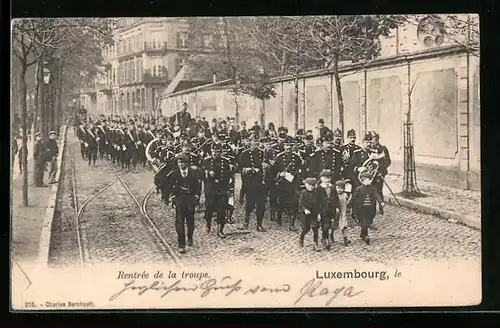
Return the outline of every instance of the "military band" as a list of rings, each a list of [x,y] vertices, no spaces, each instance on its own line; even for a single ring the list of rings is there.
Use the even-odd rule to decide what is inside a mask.
[[[329,250],[334,241],[333,230],[341,230],[345,246],[350,244],[346,234],[346,214],[352,205],[352,216],[362,227],[362,239],[369,245],[367,229],[373,220],[371,211],[379,203],[379,212],[383,213],[382,187],[391,162],[388,148],[380,144],[378,134],[373,131],[365,133],[361,146],[356,144],[356,132],[352,129],[347,131],[347,143],[343,144],[343,134],[340,129],[330,130],[321,118],[316,131],[299,129],[293,137],[285,126],[276,128],[271,122],[265,130],[257,122],[248,130],[244,121],[237,124],[233,118],[215,119],[209,122],[204,118],[192,118],[187,111],[187,104],[183,104],[183,108],[172,116],[156,118],[138,115],[125,117],[115,115],[83,118],[76,132],[80,141],[82,158],[90,165],[96,165],[96,159],[105,160],[126,170],[137,171],[137,165],[153,170],[152,179],[165,204],[175,207],[176,230],[178,234],[179,253],[184,253],[187,246],[193,246],[194,217],[197,206],[203,213],[208,234],[214,230],[213,217],[217,227],[214,233],[221,238],[227,237],[224,228],[236,220],[241,230],[254,229],[262,233],[266,232],[265,212],[269,210],[270,220],[280,225],[287,219],[289,231],[297,231],[297,223],[303,225],[299,240],[302,246],[305,234],[312,229],[314,233],[315,251],[320,250],[318,243],[319,236],[324,249]],[[239,201],[244,207],[244,218],[233,218],[235,181],[241,179]],[[370,210],[363,209],[366,204]]]

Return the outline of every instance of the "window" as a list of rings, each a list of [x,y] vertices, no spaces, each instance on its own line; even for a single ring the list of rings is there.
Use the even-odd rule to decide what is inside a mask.
[[[211,47],[212,43],[212,35],[207,33],[203,35],[203,47],[207,48]]]
[[[176,36],[177,38],[177,48],[186,48],[187,46],[187,33],[183,32],[177,32]]]
[[[156,49],[157,45],[157,40],[156,39],[152,39],[152,49]]]
[[[175,60],[176,69],[175,74],[176,74],[181,70],[185,63],[185,59],[181,57],[177,57]]]
[[[143,71],[143,67],[142,58],[138,58],[136,64],[136,81],[140,81],[142,79]]]
[[[155,58],[157,59],[152,59],[152,76],[163,76],[164,74],[163,62],[162,58]]]
[[[138,35],[138,49],[143,49],[143,40],[142,33]]]
[[[129,38],[128,41],[128,53],[131,53],[133,50],[133,45],[132,38]]]

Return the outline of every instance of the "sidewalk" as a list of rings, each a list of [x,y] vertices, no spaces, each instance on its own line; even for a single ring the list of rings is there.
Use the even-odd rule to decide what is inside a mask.
[[[21,179],[22,181],[22,175],[19,168],[19,153],[14,157],[13,169],[12,173],[13,175],[13,180]],[[28,168],[31,164],[32,166],[31,161],[33,157],[34,145],[34,138],[31,138],[31,140],[29,139],[27,143],[28,151]],[[20,149],[22,145],[22,138],[16,138],[16,140],[18,145],[18,149]]]
[[[11,202],[12,217],[11,221],[12,251],[11,256],[21,267],[23,263],[31,263],[39,259],[40,253],[40,244],[45,242],[41,242],[45,233],[47,222],[54,210],[55,198],[58,187],[57,183],[47,187],[40,188],[34,187],[34,176],[33,172],[34,168],[32,155],[33,147],[29,145],[28,168],[28,195],[29,207],[24,207],[22,203],[22,194],[23,180],[18,168],[16,155],[16,163],[13,173],[11,188]],[[63,133],[65,128],[63,125],[58,142],[60,155],[58,159],[58,165],[60,171],[64,139]],[[48,172],[44,172],[44,183],[48,184]],[[58,180],[60,172],[55,178]]]
[[[419,189],[426,196],[412,199],[405,198],[400,194],[403,186],[403,176],[397,175],[386,175],[386,181],[396,196],[400,204],[405,207],[411,208],[417,211],[437,216],[452,222],[456,222],[479,229],[481,229],[481,195],[480,191],[465,190],[444,186],[427,181],[421,180],[417,182]],[[398,204],[386,186],[384,186],[384,195],[389,203],[396,205]]]

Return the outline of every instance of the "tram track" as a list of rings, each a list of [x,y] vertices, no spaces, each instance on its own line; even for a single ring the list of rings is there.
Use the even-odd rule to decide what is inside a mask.
[[[78,251],[78,258],[80,266],[84,266],[91,262],[91,255],[89,250],[85,243],[85,238],[82,229],[83,218],[87,207],[95,201],[97,197],[101,195],[112,186],[119,182],[130,198],[133,202],[140,213],[140,219],[141,223],[154,240],[156,244],[160,244],[167,252],[163,252],[164,257],[174,262],[177,267],[183,269],[182,263],[172,248],[149,215],[146,208],[147,203],[154,190],[153,186],[140,203],[137,198],[132,192],[127,184],[123,179],[129,172],[122,174],[118,172],[110,161],[106,159],[106,162],[111,169],[115,177],[113,180],[97,190],[82,203],[79,199],[78,186],[76,176],[76,159],[74,145],[72,145],[71,158],[71,182],[72,196],[74,200],[76,234]]]

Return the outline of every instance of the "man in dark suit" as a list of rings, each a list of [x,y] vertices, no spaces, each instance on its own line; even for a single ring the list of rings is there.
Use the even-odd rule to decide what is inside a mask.
[[[33,158],[34,160],[34,181],[35,187],[44,187],[43,181],[43,177],[45,164],[47,158],[45,145],[42,141],[42,135],[39,131],[35,135],[35,141]]]
[[[318,122],[318,128],[319,132],[318,139],[324,140],[324,139],[327,135],[328,134],[333,134],[331,130],[327,127],[325,126],[325,122],[323,118],[320,118]]]
[[[179,125],[180,129],[184,130],[190,125],[191,121],[191,116],[187,111],[188,106],[186,102],[184,102],[182,106],[182,107],[181,111],[177,112],[174,117],[174,122]]]
[[[173,170],[169,177],[169,185],[173,187],[171,191],[172,197],[172,201],[175,206],[176,212],[176,222],[175,224],[178,237],[179,253],[185,253],[186,243],[186,234],[185,227],[187,224],[187,246],[193,246],[193,234],[195,227],[194,217],[196,204],[198,203],[201,192],[201,185],[198,178],[198,174],[193,169],[189,167],[189,157],[183,153],[177,156],[178,167]]]

